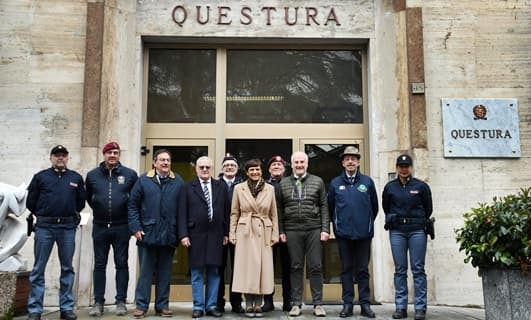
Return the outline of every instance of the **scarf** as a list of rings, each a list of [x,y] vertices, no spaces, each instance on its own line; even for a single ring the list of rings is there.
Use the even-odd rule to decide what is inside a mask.
[[[247,180],[247,184],[253,197],[256,198],[259,192],[263,190],[265,183],[265,182],[261,177],[259,180],[255,182],[250,179]]]

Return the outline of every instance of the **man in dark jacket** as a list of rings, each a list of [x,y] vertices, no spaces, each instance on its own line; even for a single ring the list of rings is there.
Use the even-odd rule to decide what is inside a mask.
[[[273,245],[273,260],[275,265],[279,262],[281,267],[282,277],[282,281],[283,311],[291,311],[291,292],[290,269],[290,262],[288,249],[286,242],[279,242]],[[268,163],[268,169],[270,176],[267,182],[275,188],[275,197],[279,199],[280,182],[284,176],[285,170],[285,161],[279,154],[271,158]],[[274,293],[270,294],[264,296],[264,304],[261,309],[265,312],[274,311],[274,304],[273,299]],[[277,203],[277,211],[279,211],[278,202]]]
[[[116,307],[115,314],[121,316],[126,315],[127,311],[125,303],[129,278],[128,257],[129,242],[131,235],[129,231],[127,206],[130,192],[138,177],[135,171],[124,166],[120,162],[120,148],[117,142],[109,142],[102,147],[103,160],[98,167],[89,172],[86,179],[87,201],[89,205],[93,210],[93,228],[92,232],[94,255],[93,285],[94,289],[94,304],[89,312],[90,316],[102,316],[104,310],[106,278],[106,270],[109,252],[111,245],[113,250],[116,274],[116,292],[115,301]]]
[[[322,305],[323,276],[321,263],[322,259],[322,246],[321,241],[327,241],[329,237],[329,214],[326,196],[325,185],[321,178],[307,172],[308,164],[308,157],[306,153],[298,151],[291,156],[293,175],[282,179],[280,183],[279,201],[279,223],[280,241],[287,243],[291,264],[291,298],[293,306],[288,314],[293,317],[301,315],[303,283],[303,268],[306,261],[312,295],[312,301],[314,305],[313,315],[320,317],[325,317],[326,313]]]
[[[73,311],[75,305],[72,291],[75,275],[72,264],[75,247],[75,240],[76,228],[80,221],[80,212],[84,208],[86,195],[82,176],[75,171],[67,169],[68,157],[68,151],[63,145],[57,145],[51,149],[50,158],[52,167],[41,171],[34,176],[28,188],[28,193],[26,205],[31,214],[36,216],[34,251],[35,258],[34,265],[29,278],[31,287],[28,302],[28,320],[40,320],[43,309],[43,302],[45,287],[45,268],[54,244],[57,244],[59,260],[61,268],[59,297],[60,313],[60,318],[66,320],[74,320],[78,318]]]
[[[343,317],[349,317],[353,315],[354,288],[353,279],[354,273],[358,284],[359,302],[361,309],[361,315],[370,318],[375,318],[375,313],[371,310],[369,298],[370,294],[368,264],[369,264],[371,243],[374,233],[374,221],[378,212],[378,200],[374,183],[371,178],[358,172],[361,155],[355,146],[348,146],[341,155],[341,159],[344,172],[331,181],[328,193],[328,202],[342,265],[342,271],[341,275],[343,308],[338,316]]]
[[[140,176],[132,189],[128,207],[128,220],[129,228],[137,240],[140,270],[135,295],[136,309],[132,315],[136,318],[144,318],[151,299],[151,290],[152,276],[156,275],[155,290],[155,311],[158,316],[170,317],[174,314],[169,308],[169,300],[170,282],[174,252],[177,245],[177,225],[178,201],[183,182],[180,176],[171,171],[171,153],[165,149],[159,149],[153,154],[153,169]]]
[[[221,318],[222,314],[216,307],[220,279],[219,268],[222,263],[223,247],[228,241],[230,204],[227,186],[224,182],[212,179],[213,163],[209,157],[200,157],[195,164],[197,178],[190,181],[183,188],[179,201],[179,238],[182,245],[188,248],[193,300],[193,318],[202,317],[206,310],[206,315]],[[206,286],[205,283],[204,274],[206,274]],[[202,289],[205,284],[206,292]]]
[[[230,257],[231,271],[229,275],[229,298],[232,310],[235,313],[244,313],[245,311],[241,305],[242,303],[242,294],[238,292],[232,292],[232,280],[234,267],[235,245],[229,242],[223,246],[223,259],[222,264],[220,267],[220,284],[218,289],[217,302],[217,310],[224,313],[225,301],[224,297],[225,291],[225,281],[224,277],[227,264]],[[227,186],[229,195],[229,203],[231,202],[235,184],[241,183],[241,178],[237,175],[238,171],[238,166],[237,159],[228,152],[222,161],[222,172],[219,177],[219,180],[224,182]]]

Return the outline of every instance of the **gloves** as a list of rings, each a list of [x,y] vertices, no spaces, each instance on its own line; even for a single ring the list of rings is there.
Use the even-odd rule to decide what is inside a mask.
[[[35,230],[34,223],[34,217],[32,213],[30,213],[27,217],[26,219],[27,223],[27,235],[28,237],[32,235],[30,234]]]
[[[426,219],[425,226],[425,228],[424,229],[426,234],[429,235],[431,240],[434,240],[435,236],[435,232],[434,227],[435,218],[433,217]]]

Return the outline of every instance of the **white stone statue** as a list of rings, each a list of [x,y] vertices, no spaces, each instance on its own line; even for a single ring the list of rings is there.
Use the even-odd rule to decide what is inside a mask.
[[[18,219],[26,210],[26,198],[27,194],[26,185],[22,184],[18,187],[0,182],[0,271],[18,271],[27,269],[26,261],[22,260],[18,252],[23,246],[28,238],[26,221]]]

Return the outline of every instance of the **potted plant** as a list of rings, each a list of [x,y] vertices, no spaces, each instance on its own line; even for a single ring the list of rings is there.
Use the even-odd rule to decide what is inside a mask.
[[[510,320],[529,319],[531,312],[531,277],[528,273],[531,263],[531,187],[523,188],[516,194],[511,194],[504,197],[494,197],[491,204],[480,203],[479,206],[464,214],[464,226],[455,230],[456,236],[460,251],[464,251],[466,257],[464,261],[478,268],[482,281],[485,305],[486,319],[506,319]]]

